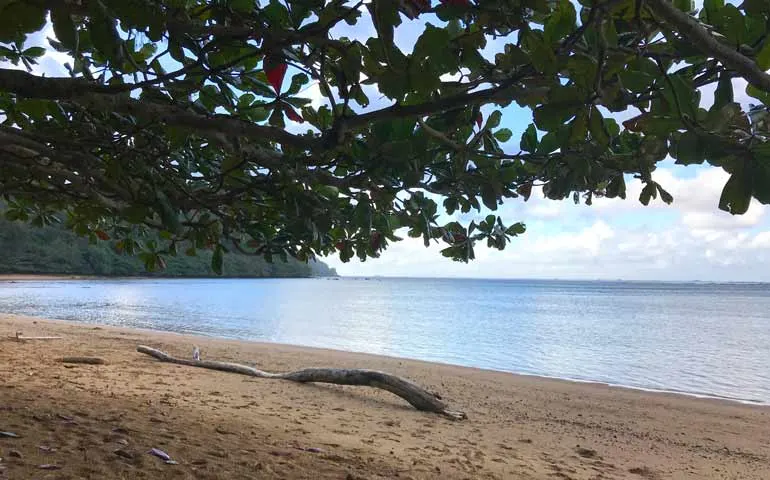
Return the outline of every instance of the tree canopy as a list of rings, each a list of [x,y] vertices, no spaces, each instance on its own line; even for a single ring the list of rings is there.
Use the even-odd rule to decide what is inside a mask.
[[[343,259],[377,257],[403,228],[413,237],[446,243],[442,254],[460,262],[472,259],[479,242],[501,250],[526,227],[491,214],[477,222],[441,221],[443,212],[495,211],[504,199],[528,199],[536,186],[550,199],[590,203],[595,197],[626,198],[626,180],[634,176],[645,183],[639,201],[673,199],[652,177],[657,164],[669,156],[684,165],[708,163],[731,174],[715,206],[735,214],[745,213],[752,199],[770,203],[770,147],[765,105],[770,103],[770,0],[745,0],[740,5],[709,0],[698,11],[690,0],[270,0],[2,0],[0,8],[0,115],[0,188],[8,205],[7,218],[43,225],[61,219],[79,235],[113,241],[120,252],[142,252],[149,268],[187,243],[186,254],[209,248],[214,270],[219,271],[228,249],[262,256],[308,258],[336,253]],[[68,77],[45,76],[34,65],[49,50],[68,55]],[[512,104],[532,111],[532,123],[514,140],[502,111]],[[396,38],[409,24],[422,31],[408,50]],[[51,26],[48,46],[28,46],[28,35]],[[366,33],[359,39],[337,33],[357,27]],[[753,97],[759,106],[747,108],[735,98]],[[320,90],[321,103],[307,97],[310,87]]]

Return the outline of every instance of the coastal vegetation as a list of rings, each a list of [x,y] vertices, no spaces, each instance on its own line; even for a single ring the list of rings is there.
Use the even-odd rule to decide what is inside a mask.
[[[0,217],[0,274],[61,274],[107,276],[141,276],[156,275],[180,277],[202,277],[211,276],[210,262],[212,253],[204,251],[195,256],[180,255],[167,257],[165,269],[148,273],[140,258],[119,254],[111,242],[98,242],[92,243],[57,224],[38,228],[18,222],[11,222]],[[279,260],[269,263],[260,257],[249,256],[235,253],[224,258],[223,275],[235,277],[303,277],[336,275],[335,271],[322,262],[303,262],[293,259],[284,262]]]

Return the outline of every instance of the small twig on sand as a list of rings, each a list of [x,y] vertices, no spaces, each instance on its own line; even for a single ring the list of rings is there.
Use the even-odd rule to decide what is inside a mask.
[[[64,337],[58,336],[33,336],[31,337],[27,336],[23,336],[22,332],[16,332],[15,336],[9,338],[20,342],[24,341],[33,340],[52,340],[61,339]]]
[[[59,360],[63,363],[78,364],[82,364],[101,365],[106,363],[104,359],[97,357],[91,357],[76,356],[72,357],[64,357]]]

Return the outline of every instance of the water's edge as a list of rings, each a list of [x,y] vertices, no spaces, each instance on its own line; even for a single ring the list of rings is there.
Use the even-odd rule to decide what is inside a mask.
[[[762,285],[634,284],[616,282],[492,281],[404,279],[372,280],[186,280],[161,279],[157,280],[125,280],[43,281],[0,284],[0,311],[94,324],[201,335],[214,338],[283,344],[373,354],[526,375],[738,401],[770,404],[770,365],[766,360],[770,345],[770,287]]]
[[[261,344],[304,349],[328,351],[417,362],[429,365],[438,365],[505,374],[529,378],[560,381],[588,385],[609,387],[647,393],[680,396],[684,397],[762,407],[770,407],[770,402],[753,399],[747,399],[725,396],[704,392],[696,392],[683,390],[652,388],[634,385],[579,378],[561,377],[510,370],[499,369],[463,364],[458,364],[412,357],[398,356],[346,349],[321,347],[313,345],[275,342],[257,338],[248,338],[214,335],[203,332],[177,331],[148,328],[119,326],[104,322],[91,322],[79,320],[54,318],[44,318],[2,311],[0,315],[12,315],[35,321],[39,321],[68,324],[79,327],[90,325],[104,326],[113,329],[148,334],[156,333],[186,337],[199,337],[217,340],[231,341],[254,344]]]

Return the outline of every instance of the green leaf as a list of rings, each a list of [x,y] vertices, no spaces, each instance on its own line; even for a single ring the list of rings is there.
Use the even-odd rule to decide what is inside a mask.
[[[770,163],[766,155],[764,158],[758,157],[754,164],[753,173],[753,196],[761,203],[766,205],[770,203]]]
[[[719,208],[734,215],[739,215],[743,214],[748,210],[752,196],[752,183],[751,178],[747,173],[744,166],[739,166],[739,168],[730,176],[723,189],[719,202]]]
[[[727,4],[720,11],[723,23],[722,33],[727,37],[731,44],[736,45],[743,44],[747,35],[747,30],[744,16],[737,7],[731,4]]]
[[[46,49],[42,47],[30,47],[22,52],[23,56],[31,57],[35,58],[43,56],[46,52]]]
[[[745,10],[747,14],[759,17],[766,14],[770,9],[770,0],[746,0],[742,2],[742,6]],[[712,2],[716,2],[718,0],[706,0],[706,3]]]
[[[486,207],[493,211],[497,210],[498,206],[497,195],[494,189],[491,185],[486,185],[482,187],[482,201]]]
[[[218,275],[222,275],[223,271],[223,249],[221,245],[217,245],[213,253],[211,261],[211,267],[214,272]]]
[[[396,0],[375,0],[367,4],[374,26],[385,52],[389,52],[393,48],[394,32],[394,27],[401,23],[398,11]]]
[[[546,44],[538,32],[531,30],[527,30],[525,35],[521,35],[523,39],[522,43],[524,47],[524,51],[529,55],[531,63],[539,73],[550,74],[556,70],[557,66],[557,60],[553,50],[550,44]]]
[[[675,153],[676,163],[682,165],[701,164],[705,159],[705,152],[703,148],[703,142],[701,142],[697,134],[691,131],[689,131],[682,134],[676,142]]]
[[[362,51],[359,43],[356,42],[352,44],[345,50],[339,63],[344,73],[347,83],[352,84],[358,84],[361,70],[362,68]]]
[[[255,5],[255,0],[230,0],[229,4],[232,9],[237,12],[245,13],[249,13],[254,9]]]
[[[681,114],[692,119],[697,118],[697,113],[698,106],[697,102],[698,96],[697,91],[693,87],[691,78],[687,78],[683,75],[670,75],[670,82],[665,82],[664,95],[672,111],[678,113],[677,109],[681,109]]]
[[[551,131],[556,130],[562,126],[569,119],[574,116],[575,112],[574,108],[565,107],[565,105],[554,103],[547,103],[533,110],[533,117],[538,129],[546,131]]]
[[[570,134],[569,141],[570,145],[575,144],[584,143],[588,128],[588,114],[586,109],[577,115],[570,124]]]
[[[289,10],[283,4],[276,0],[271,0],[269,4],[260,11],[265,16],[272,27],[290,26]],[[250,5],[250,9],[254,8],[256,2],[252,0],[248,2]],[[237,0],[242,2],[246,3],[246,0]]]
[[[639,199],[642,204],[646,206],[649,205],[650,200],[657,197],[657,192],[656,183],[652,181],[648,181],[645,185],[641,191]]]
[[[717,110],[734,101],[732,80],[729,74],[722,73],[720,76],[715,93],[714,108]]]
[[[670,205],[673,202],[673,198],[671,194],[660,186],[660,184],[655,183],[658,193],[659,193],[661,198],[665,203]]]
[[[298,93],[303,86],[309,82],[309,77],[304,73],[299,73],[292,76],[290,87],[286,93],[286,94],[290,95],[294,95]]]
[[[722,17],[721,12],[724,6],[724,0],[704,0],[703,4],[704,8],[701,12],[702,19],[707,23],[711,25],[718,25],[722,23]]]
[[[122,58],[121,46],[122,41],[118,33],[116,26],[116,20],[108,15],[101,2],[93,2],[89,4],[91,15],[88,21],[88,31],[94,46],[110,60],[116,62]]]
[[[534,124],[530,124],[524,132],[521,137],[520,144],[520,149],[528,152],[533,153],[537,150],[538,144],[538,139],[537,132],[536,128]]]
[[[596,107],[592,107],[589,120],[589,128],[593,139],[601,146],[608,146],[610,139],[609,135],[606,130],[603,117],[600,112]]]
[[[612,178],[608,184],[605,190],[605,195],[609,198],[617,198],[626,199],[626,185],[624,176],[621,174]]]
[[[447,28],[450,38],[454,39],[459,36],[463,33],[463,27],[458,19],[453,19],[448,22]]]
[[[560,140],[559,135],[556,131],[552,131],[545,134],[538,144],[536,153],[541,154],[549,154],[555,151],[560,148],[561,144]]]
[[[452,197],[448,197],[444,200],[443,204],[446,210],[447,214],[452,215],[458,208],[458,202],[457,198]]]
[[[512,132],[511,130],[507,128],[503,128],[494,133],[494,137],[499,141],[504,143],[510,140],[512,136]]]
[[[167,230],[173,233],[177,233],[181,231],[181,224],[176,210],[171,205],[167,197],[163,191],[159,190],[156,193],[156,209],[163,223],[167,228]]]
[[[526,229],[526,227],[524,223],[519,222],[512,225],[506,229],[506,235],[517,236],[525,233]]]
[[[689,13],[694,11],[695,10],[695,6],[693,0],[675,0],[675,6],[680,10],[686,13]]]
[[[746,88],[746,94],[761,101],[765,106],[770,106],[770,93],[767,92],[756,87],[752,84],[748,84]]]
[[[543,36],[544,40],[547,44],[552,44],[566,37],[576,29],[576,13],[575,8],[569,0],[560,0],[557,7],[545,23]]]
[[[495,128],[499,125],[502,118],[502,114],[499,110],[495,110],[489,117],[485,125],[485,129],[491,129]]]
[[[46,9],[41,6],[35,4],[36,2],[21,1],[9,2],[7,1],[0,3],[2,10],[0,13],[0,42],[7,43],[17,42],[17,46],[20,50],[23,43],[24,37],[28,34],[41,30],[46,25]]]
[[[766,41],[763,47],[757,55],[756,60],[757,65],[759,66],[761,70],[766,71],[770,68],[770,41]]]
[[[640,93],[645,91],[653,84],[655,77],[647,72],[635,70],[623,70],[619,75],[624,87],[635,93]]]

